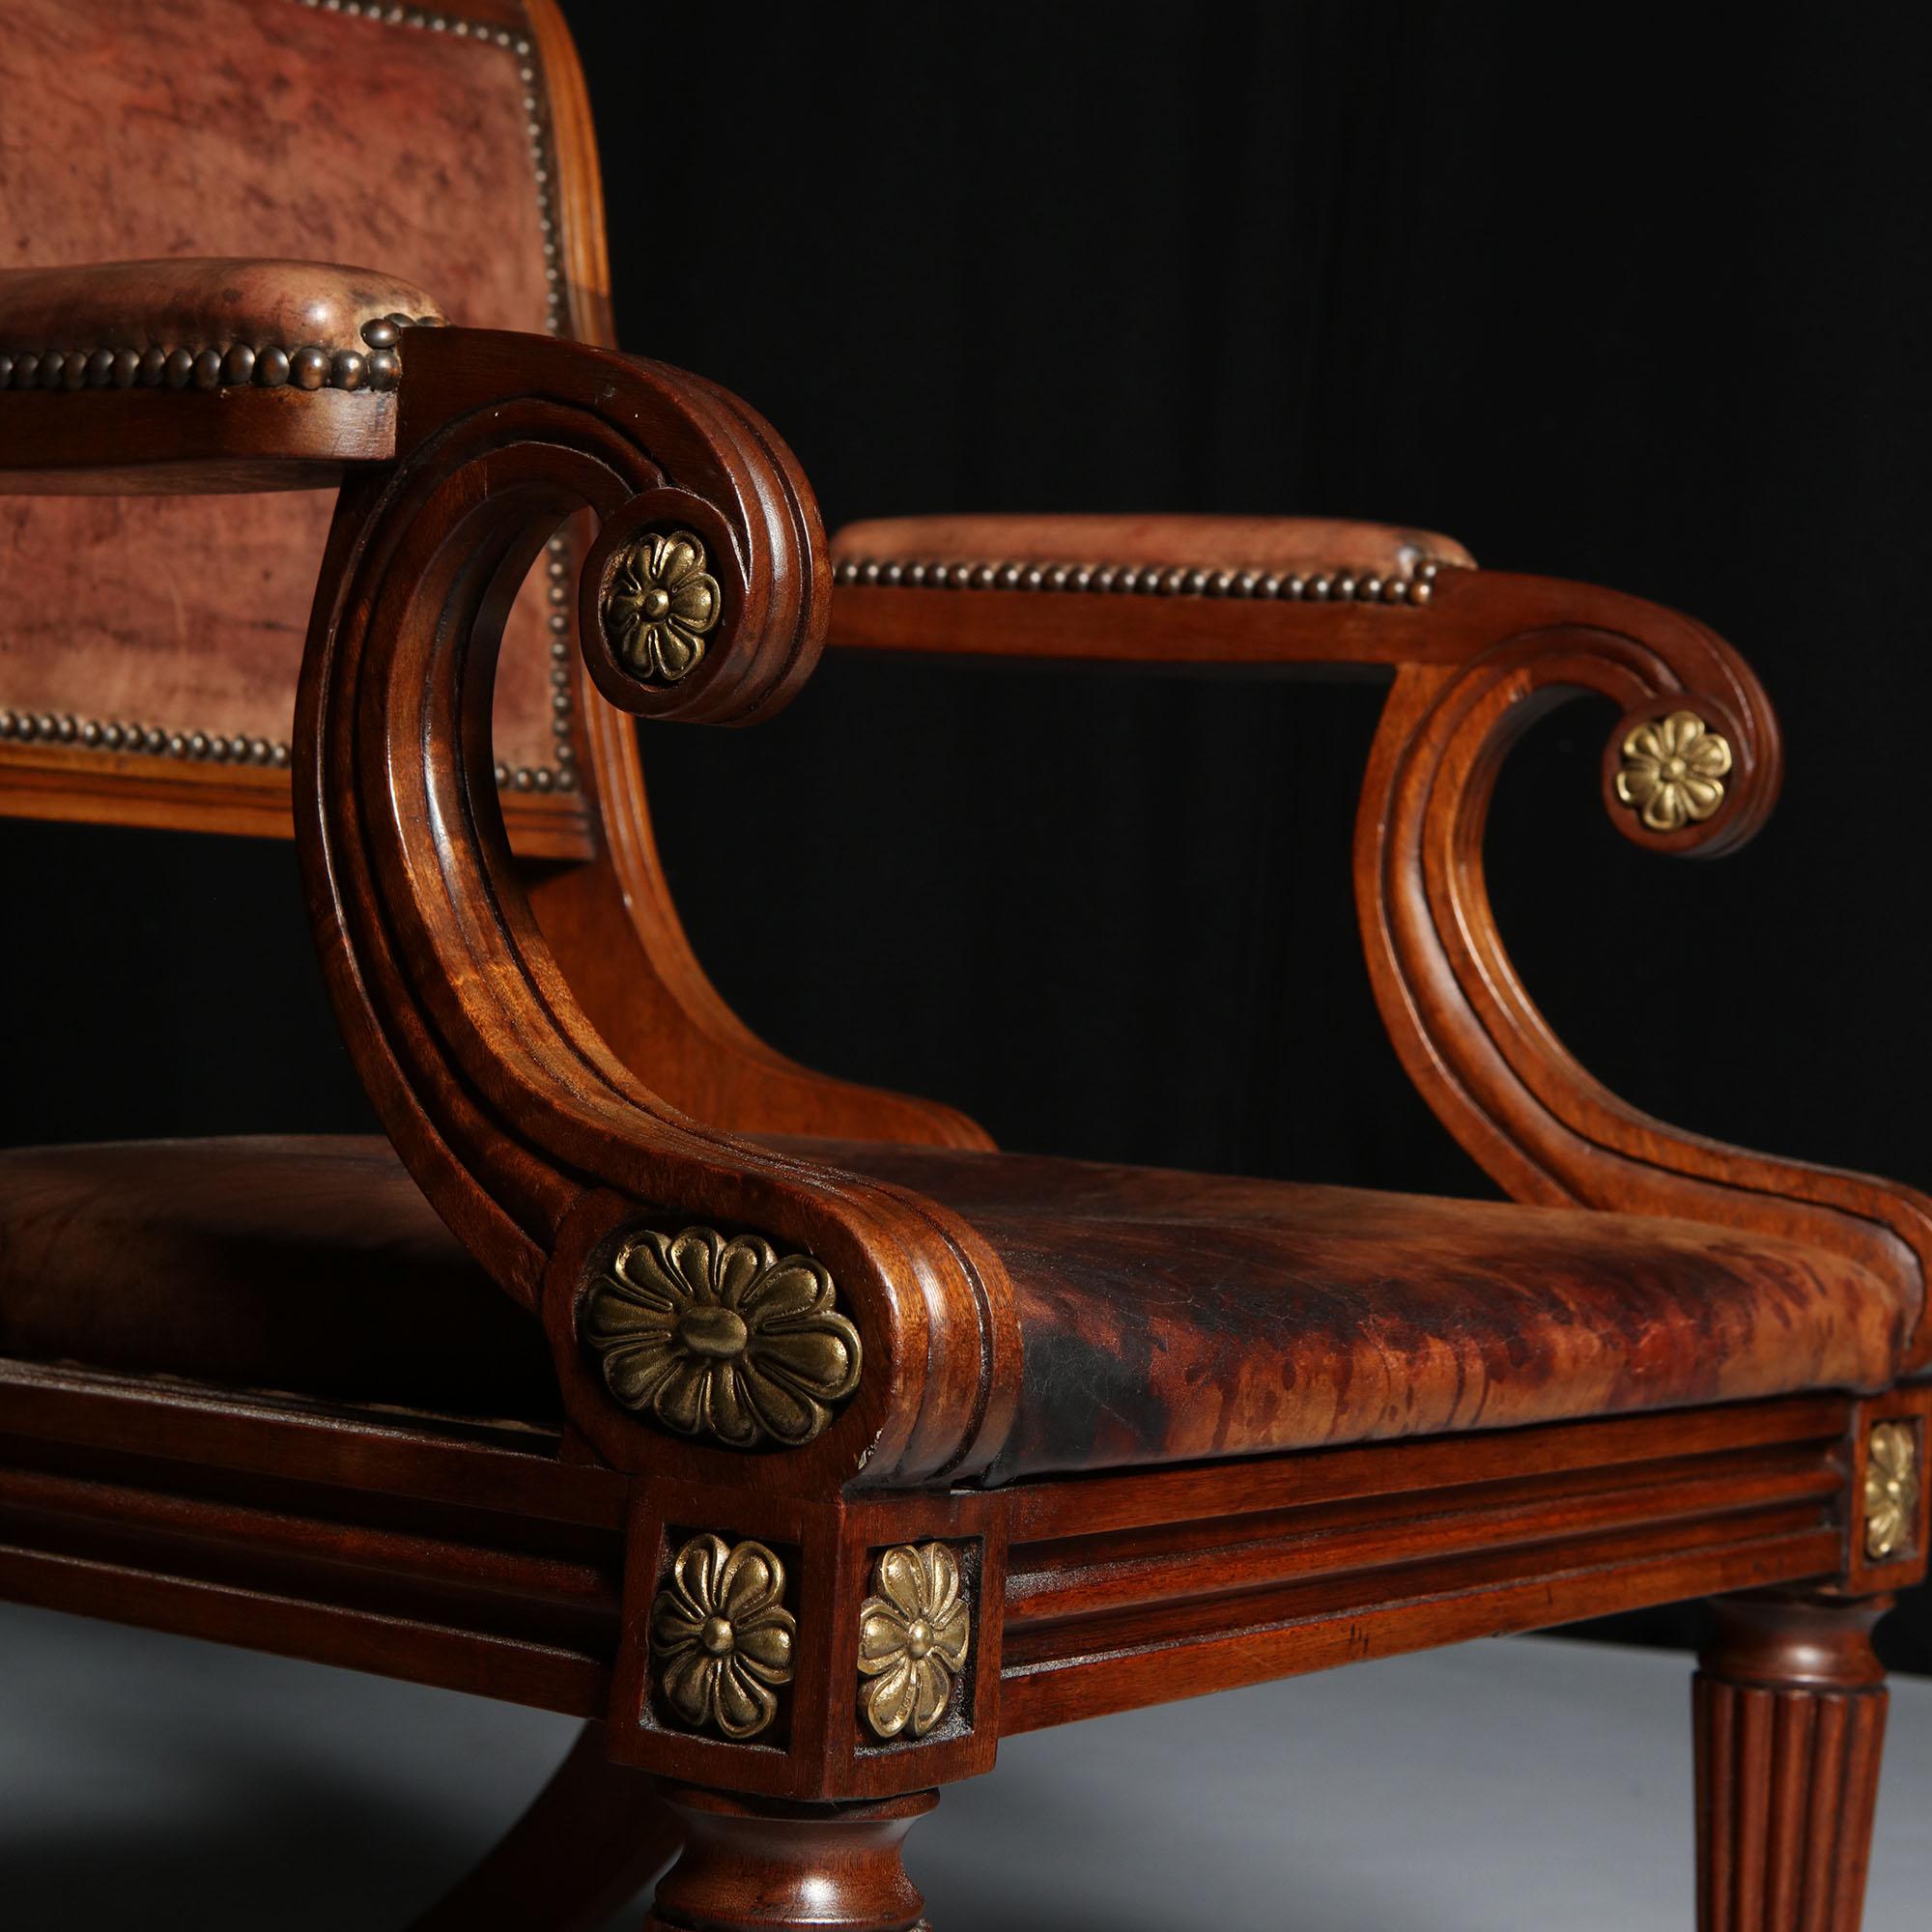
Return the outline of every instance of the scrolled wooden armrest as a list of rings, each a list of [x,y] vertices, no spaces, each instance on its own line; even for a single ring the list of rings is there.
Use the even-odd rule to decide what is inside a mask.
[[[209,258],[117,263],[0,271],[0,490],[62,494],[194,492],[328,487],[349,464],[386,462],[395,452],[394,392],[401,377],[406,333],[443,322],[438,303],[414,285],[376,270],[303,261]]]
[[[606,1046],[570,993],[510,864],[492,770],[490,689],[502,622],[517,586],[561,522],[587,510],[600,526],[580,573],[581,643],[600,691],[639,716],[746,724],[776,711],[809,673],[820,645],[829,576],[813,499],[783,444],[747,407],[695,376],[569,342],[449,328],[412,344],[392,466],[350,477],[339,500],[305,651],[293,758],[298,837],[326,978],[358,1070],[412,1177],[474,1257],[547,1325],[567,1411],[581,1435],[617,1466],[697,1480],[744,1479],[748,1452],[763,1486],[794,1493],[970,1474],[998,1448],[1018,1376],[1011,1292],[996,1260],[965,1224],[893,1185],[840,1173],[704,1127],[674,1110]],[[690,1439],[639,1418],[653,1389],[630,1343],[708,1270],[756,1267],[785,1304],[783,1345],[806,1354],[769,1415],[692,1401]],[[753,1345],[715,1307],[691,1349],[747,1352]]]
[[[1381,1015],[1416,1087],[1469,1152],[1518,1200],[1661,1214],[1789,1235],[1894,1275],[1918,1320],[1898,1340],[1901,1368],[1932,1364],[1925,1284],[1932,1278],[1932,1200],[1895,1183],[1751,1153],[1669,1127],[1616,1099],[1570,1057],[1529,999],[1502,945],[1486,893],[1481,838],[1497,768],[1519,734],[1553,704],[1589,692],[1610,696],[1622,714],[1605,748],[1601,788],[1614,824],[1635,842],[1665,854],[1714,856],[1742,844],[1761,827],[1777,795],[1782,759],[1775,715],[1757,680],[1731,646],[1690,618],[1596,587],[1480,570],[1449,540],[1385,526],[1300,519],[924,518],[849,526],[837,537],[832,642],[845,647],[1057,660],[1292,668],[1350,663],[1391,669],[1395,681],[1368,769],[1356,840],[1360,918]]]
[[[1370,758],[1357,824],[1355,869],[1359,913],[1380,1013],[1416,1087],[1471,1155],[1517,1200],[1665,1215],[1784,1235],[1849,1257],[1903,1282],[1902,1305],[1918,1314],[1897,1338],[1901,1373],[1932,1362],[1925,1285],[1932,1276],[1932,1200],[1899,1183],[1749,1152],[1658,1122],[1612,1095],[1567,1052],[1532,1002],[1504,949],[1489,900],[1483,864],[1483,834],[1500,762],[1529,724],[1558,702],[1590,692],[1612,699],[1621,713],[1602,754],[1601,794],[1616,827],[1639,845],[1672,856],[1713,856],[1739,846],[1763,825],[1780,786],[1781,754],[1776,720],[1760,684],[1733,648],[1700,624],[1640,600],[1585,586],[1474,572],[1444,576],[1438,599],[1415,619],[1432,646],[1400,665]]]

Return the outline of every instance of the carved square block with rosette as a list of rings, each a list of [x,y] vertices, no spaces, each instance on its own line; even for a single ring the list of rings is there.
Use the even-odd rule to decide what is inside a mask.
[[[732,1744],[786,1748],[789,1739],[790,1689],[797,1671],[796,1553],[756,1540],[667,1526],[663,1574],[650,1606],[646,1641],[644,1720],[668,1731]]]
[[[1848,1508],[1848,1557],[1845,1586],[1856,1591],[1879,1591],[1910,1586],[1925,1575],[1932,1543],[1928,1530],[1932,1493],[1928,1493],[1926,1453],[1932,1435],[1932,1386],[1900,1389],[1858,1406],[1853,1432]]]
[[[982,1548],[980,1541],[932,1539],[883,1547],[868,1551],[867,1594],[860,1605],[858,1669],[859,1720],[856,1747],[861,1756],[967,1736],[974,1729]]]

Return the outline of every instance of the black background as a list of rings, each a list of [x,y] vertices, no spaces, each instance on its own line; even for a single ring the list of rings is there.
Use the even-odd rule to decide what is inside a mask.
[[[1790,770],[1782,807],[1751,849],[1714,866],[1647,858],[1613,834],[1594,791],[1607,707],[1575,706],[1537,729],[1506,772],[1492,823],[1492,892],[1520,966],[1561,1036],[1620,1094],[1675,1122],[1746,1144],[1932,1182],[1922,992],[1932,938],[1925,850],[1926,228],[1932,26],[1919,12],[1758,6],[1748,17],[1588,5],[709,6],[675,13],[566,1],[598,114],[623,346],[710,374],[763,409],[804,459],[831,525],[861,515],[961,509],[1172,509],[1356,515],[1449,530],[1489,565],[1605,582],[1694,612],[1746,648],[1782,714]],[[1348,844],[1376,688],[833,659],[783,719],[751,733],[654,730],[645,748],[665,859],[700,957],[753,1026],[809,1064],[955,1101],[1011,1147],[1427,1190],[1492,1192],[1409,1092],[1378,1028],[1353,930]],[[326,1015],[286,846],[0,823],[11,910],[0,1138],[361,1125],[369,1117]],[[1887,1626],[1893,1662],[1932,1668],[1925,1593]],[[1682,1639],[1693,1625],[1674,1614],[1622,1628]]]

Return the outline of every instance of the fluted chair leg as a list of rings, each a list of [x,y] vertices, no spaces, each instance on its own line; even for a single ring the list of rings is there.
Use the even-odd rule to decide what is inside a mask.
[[[1698,1819],[1698,1925],[1701,1932],[1860,1932],[1887,1708],[1887,1690],[1869,1634],[1891,1601],[1765,1595],[1717,1600],[1719,1634],[1702,1655],[1693,1690]]]

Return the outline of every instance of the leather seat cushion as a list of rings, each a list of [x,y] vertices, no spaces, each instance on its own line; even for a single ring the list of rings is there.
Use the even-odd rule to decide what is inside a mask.
[[[998,1251],[1015,1286],[1024,1339],[1020,1409],[993,1477],[1157,1463],[1641,1411],[1831,1387],[1876,1388],[1890,1378],[1910,1313],[1904,1285],[1790,1241],[1683,1222],[1193,1175],[1028,1156],[871,1144],[786,1141],[776,1145],[915,1188],[964,1214]],[[26,1150],[0,1154],[0,1353],[548,1424],[559,1415],[542,1333],[469,1262],[381,1139],[222,1140]]]
[[[160,1141],[16,1150],[0,1153],[0,1354],[336,1400],[542,1423],[559,1421],[562,1410],[540,1325],[485,1278],[425,1202],[385,1141],[374,1136]]]
[[[1022,1156],[850,1144],[786,1143],[845,1166],[915,1188],[962,1213],[998,1251],[1015,1286],[1024,1343],[1019,1415],[992,1477],[1176,1462],[1654,1410],[1822,1388],[1876,1389],[1892,1378],[1916,1307],[1908,1285],[1832,1255],[1772,1236],[1674,1220],[1375,1192]]]

